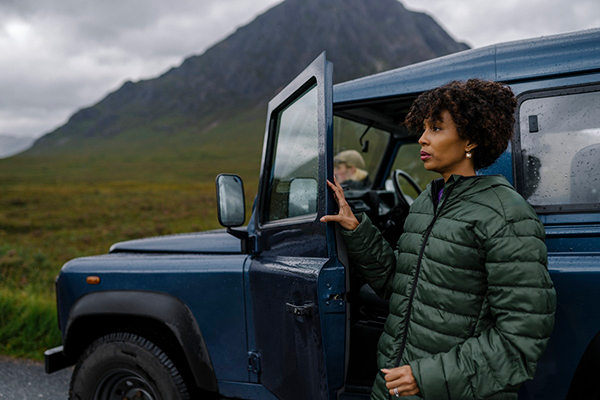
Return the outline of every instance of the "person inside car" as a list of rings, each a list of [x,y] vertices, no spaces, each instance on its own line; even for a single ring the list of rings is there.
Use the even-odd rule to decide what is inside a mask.
[[[334,158],[334,174],[339,182],[345,190],[362,190],[370,188],[371,182],[368,177],[368,173],[365,169],[366,167],[364,159],[358,151],[354,150],[346,150],[337,154]]]

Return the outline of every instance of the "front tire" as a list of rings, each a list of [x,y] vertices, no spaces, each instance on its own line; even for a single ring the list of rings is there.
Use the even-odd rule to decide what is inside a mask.
[[[69,393],[69,398],[73,400],[106,400],[125,399],[158,400],[164,399],[189,400],[188,391],[178,369],[166,354],[157,346],[143,337],[129,333],[113,333],[102,337],[94,342],[86,349],[76,366],[71,381]]]

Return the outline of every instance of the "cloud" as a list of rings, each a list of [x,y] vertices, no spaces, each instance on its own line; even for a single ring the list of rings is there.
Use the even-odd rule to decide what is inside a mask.
[[[0,94],[0,132],[21,135],[41,135],[61,124],[77,109],[95,103],[126,81],[154,77],[179,64],[188,56],[202,53],[213,44],[229,35],[238,27],[251,21],[253,17],[282,0],[262,0],[251,3],[239,0],[181,1],[166,2],[161,0],[96,1],[64,0],[41,2],[30,0],[4,1],[0,5],[0,86],[3,90]]]
[[[127,81],[154,77],[179,64],[188,56],[201,53],[282,0],[175,0],[107,0],[101,1],[79,0],[1,0],[0,6],[0,132],[21,135],[41,135],[64,123],[71,114],[81,107],[92,105]],[[408,9],[424,11],[431,15],[455,38],[476,47],[499,42],[600,26],[600,3],[596,0],[507,0],[503,2],[488,0],[474,2],[470,0],[401,0]]]
[[[457,40],[466,42],[473,47],[480,47],[497,43],[600,27],[600,2],[593,0],[508,0],[501,1],[493,0],[485,0],[474,2],[470,0],[456,0],[452,1],[440,0],[400,0],[408,9],[413,10],[424,11],[431,15]]]

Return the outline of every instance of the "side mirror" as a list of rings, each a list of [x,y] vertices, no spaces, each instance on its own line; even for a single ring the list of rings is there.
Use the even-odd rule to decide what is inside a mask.
[[[288,216],[293,217],[316,213],[317,211],[317,199],[318,185],[317,180],[310,178],[295,178],[290,182],[288,205]]]
[[[239,176],[230,174],[219,174],[216,179],[218,218],[220,225],[227,227],[237,227],[243,225],[245,221],[245,202],[243,184],[242,180]]]

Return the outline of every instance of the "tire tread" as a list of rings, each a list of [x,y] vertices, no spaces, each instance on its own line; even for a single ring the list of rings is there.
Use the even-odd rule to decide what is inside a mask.
[[[85,350],[76,365],[73,373],[69,388],[69,399],[78,400],[84,400],[76,393],[74,393],[74,386],[79,372],[85,360],[101,346],[106,344],[122,342],[136,345],[151,354],[165,369],[169,373],[171,378],[179,393],[181,400],[190,400],[189,394],[183,378],[176,366],[166,353],[165,353],[156,345],[144,337],[134,334],[126,332],[117,332],[105,335],[96,340],[89,346]]]

